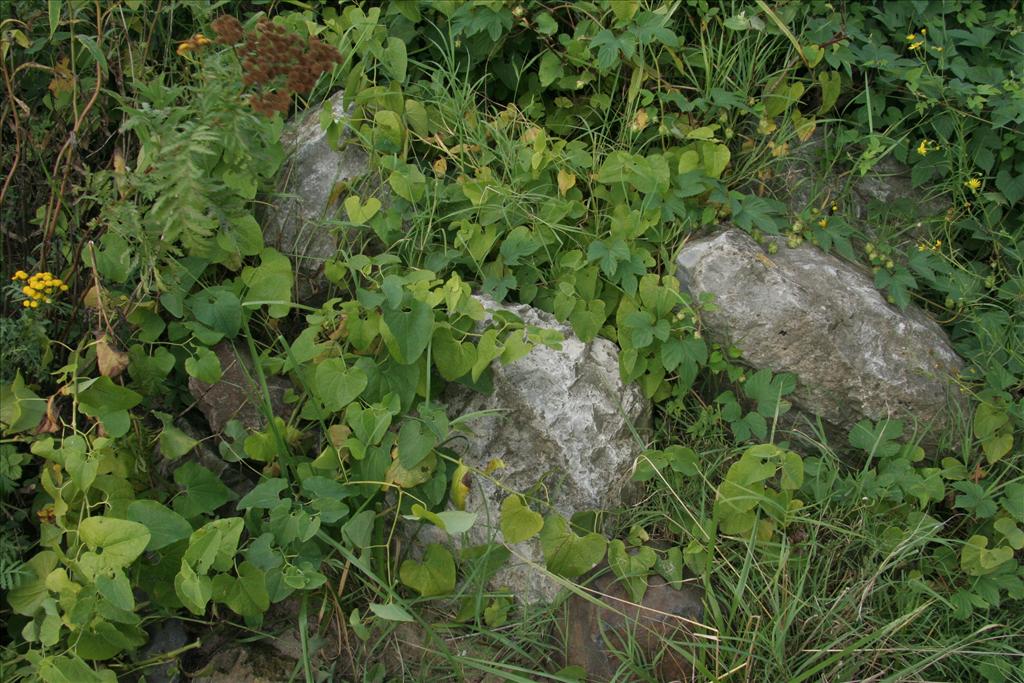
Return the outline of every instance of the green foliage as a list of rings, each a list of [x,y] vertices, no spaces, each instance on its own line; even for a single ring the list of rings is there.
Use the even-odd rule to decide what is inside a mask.
[[[343,54],[307,103],[343,86],[346,117],[319,110],[330,143],[360,146],[389,192],[386,199],[340,183],[318,229],[338,235],[339,251],[324,264],[325,296],[301,305],[292,256],[263,243],[263,210],[282,164],[284,117],[256,114],[237,50],[216,44],[175,51],[179,41],[209,30],[209,10],[193,3],[127,4],[113,12],[79,3],[11,3],[3,9],[4,167],[5,265],[51,267],[71,284],[70,305],[12,311],[17,287],[3,300],[0,473],[4,529],[17,551],[0,555],[0,579],[17,643],[9,656],[20,678],[110,681],[147,641],[144,623],[176,614],[199,620],[237,616],[254,630],[274,603],[324,595],[368,648],[394,623],[423,620],[431,598],[460,598],[459,628],[479,628],[492,644],[537,667],[511,630],[530,619],[506,594],[473,595],[522,542],[539,544],[548,572],[578,580],[604,559],[633,601],[642,601],[652,572],[679,586],[693,574],[705,587],[708,620],[719,630],[714,649],[695,644],[694,667],[710,680],[743,665],[764,680],[903,678],[1009,681],[1015,673],[991,624],[1012,624],[1023,593],[1024,499],[1018,436],[1024,424],[1020,228],[1024,206],[1019,10],[966,2],[833,5],[692,2],[681,3],[398,2],[315,9],[269,6],[270,19],[303,41],[314,35]],[[917,302],[946,325],[967,366],[960,376],[973,419],[965,435],[925,435],[895,420],[861,421],[842,444],[785,442],[796,377],[746,369],[736,349],[705,339],[701,321],[715,301],[691,297],[673,275],[675,253],[685,240],[725,219],[748,231],[772,253],[808,241],[873,269],[876,286],[900,309]],[[399,563],[389,552],[398,523],[423,523],[464,539],[478,515],[463,510],[474,479],[495,473],[470,469],[446,446],[466,426],[438,406],[446,382],[487,390],[493,362],[513,363],[539,344],[558,348],[561,336],[481,303],[474,292],[543,308],[587,342],[601,336],[619,345],[619,374],[656,403],[655,438],[635,463],[633,477],[662,507],[624,511],[624,541],[563,519],[537,492],[507,492],[499,518],[503,542],[452,550],[438,543]],[[843,195],[817,198],[797,217],[770,193],[776,160],[827,126],[834,169],[863,176],[888,156],[909,165],[912,185],[947,202],[945,213],[926,221],[893,205],[855,212]],[[213,385],[229,370],[213,347],[225,341],[246,361],[264,420],[256,430],[231,421],[212,444],[186,430],[189,379]],[[289,384],[281,411],[268,386],[271,377]],[[450,662],[497,674],[473,657],[450,655]],[[911,621],[928,647],[915,660]],[[956,447],[925,451],[937,436]]]

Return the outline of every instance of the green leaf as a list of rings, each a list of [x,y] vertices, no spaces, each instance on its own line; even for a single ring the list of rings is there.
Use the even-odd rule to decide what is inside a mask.
[[[596,533],[591,533],[581,538],[571,530],[567,521],[559,515],[549,515],[545,520],[540,535],[541,545],[548,569],[554,573],[567,578],[573,578],[579,576],[593,568],[604,557],[607,542],[604,537]]]
[[[237,503],[236,507],[241,510],[246,510],[251,508],[268,509],[274,508],[281,502],[280,493],[288,488],[288,481],[282,478],[273,478],[262,481],[258,484]]]
[[[405,42],[398,37],[390,36],[385,47],[382,52],[382,62],[392,80],[398,82],[403,82],[406,78],[408,60]]]
[[[352,195],[344,200],[344,207],[351,223],[358,225],[364,225],[378,213],[382,206],[380,200],[374,197],[369,197],[365,203],[361,203],[360,198],[356,195]]]
[[[414,617],[407,612],[404,608],[396,603],[391,603],[384,605],[376,603],[372,603],[368,605],[371,612],[378,617],[387,621],[407,622],[411,622],[415,621]]]
[[[193,518],[203,514],[212,512],[229,501],[234,500],[237,496],[211,471],[193,462],[187,462],[176,470],[173,479],[183,490],[182,494],[174,498],[173,504],[174,510],[186,518]]]
[[[316,393],[326,408],[332,412],[340,411],[351,403],[364,391],[368,384],[368,377],[364,371],[356,367],[347,367],[344,361],[339,358],[329,358],[316,365],[315,378]]]
[[[13,588],[7,591],[7,601],[13,611],[17,614],[32,617],[50,594],[46,586],[46,578],[57,566],[58,558],[55,552],[45,550],[38,553],[25,563],[20,582]]]
[[[965,543],[961,553],[961,569],[970,576],[982,576],[994,572],[1002,565],[1012,560],[1014,552],[1010,547],[1002,546],[991,549],[987,548],[989,539],[981,535],[974,535]]]
[[[286,316],[291,310],[293,278],[292,264],[289,258],[272,248],[266,248],[261,255],[261,265],[255,268],[246,267],[241,274],[242,282],[248,287],[244,299],[245,303],[264,302],[274,302],[268,304],[268,314],[275,319]],[[211,324],[213,328],[231,336],[231,332]]]
[[[431,544],[426,547],[422,563],[410,559],[403,562],[399,570],[400,578],[403,584],[415,590],[423,597],[429,597],[449,594],[454,591],[456,578],[455,565],[453,556],[445,547],[439,544]]]
[[[153,415],[157,417],[163,425],[158,441],[161,454],[169,460],[177,460],[192,450],[199,442],[186,434],[173,424],[173,417],[169,414],[153,410]]]
[[[189,306],[196,320],[210,328],[229,337],[233,337],[240,331],[242,319],[241,302],[234,293],[221,287],[208,287],[189,298]]]
[[[49,29],[49,38],[52,39],[59,24],[63,5],[63,0],[47,0],[47,5]]]
[[[214,580],[214,591],[220,594],[218,601],[222,602],[239,615],[247,617],[255,617],[263,613],[269,608],[270,602],[265,572],[254,564],[248,561],[244,561],[239,565],[236,578],[220,575]],[[222,591],[217,591],[217,582],[223,580]]]
[[[1024,532],[1010,518],[1002,517],[995,521],[993,525],[996,531],[1003,535],[1007,542],[1013,549],[1018,550],[1024,549]]]
[[[143,525],[137,522],[103,516],[105,517],[90,517],[80,522],[78,529],[79,538],[91,552],[83,553],[79,560],[79,566],[87,576],[95,577],[101,573],[108,573],[126,568],[146,549],[151,537],[149,530]]]
[[[109,669],[94,670],[82,659],[75,654],[48,657],[39,662],[36,673],[43,683],[116,683],[117,677],[113,670]]]
[[[142,402],[142,395],[118,385],[106,376],[79,383],[76,393],[81,411],[89,416],[99,419],[110,436],[116,438],[126,434],[130,426],[128,410]]]
[[[74,36],[88,51],[96,63],[100,65],[103,76],[107,76],[109,72],[109,67],[105,56],[103,52],[97,44],[96,40],[90,36],[82,34],[78,34]]]
[[[192,532],[192,527],[185,518],[155,500],[135,500],[128,506],[127,517],[130,521],[140,523],[148,529],[151,536],[145,550],[158,550],[178,541],[189,537]]]
[[[508,266],[519,265],[523,257],[531,255],[540,248],[540,244],[534,239],[531,230],[524,226],[517,226],[507,234],[502,242],[499,251]]]
[[[642,600],[647,588],[647,576],[657,561],[657,556],[652,548],[642,547],[634,554],[628,553],[623,542],[617,539],[608,544],[608,563],[616,577],[622,582],[631,599],[639,604]]]
[[[458,510],[448,510],[436,513],[428,510],[419,504],[414,504],[411,508],[412,515],[406,518],[424,520],[430,522],[450,535],[456,535],[464,533],[470,529],[477,518],[477,514]]]
[[[1005,510],[1020,523],[1024,525],[1024,483],[1011,483],[1006,485],[1004,491],[1004,495],[1001,502]]]
[[[410,470],[416,467],[431,451],[435,447],[436,440],[432,432],[424,429],[422,423],[416,420],[406,420],[399,431],[398,442],[398,458],[404,468]]]
[[[989,464],[993,464],[1009,453],[1013,445],[1013,433],[1006,433],[1000,435],[994,436],[982,441],[982,449]]]
[[[185,607],[195,615],[203,615],[207,605],[212,597],[213,588],[211,579],[207,576],[197,574],[187,562],[182,561],[181,567],[174,580],[175,593]]]
[[[188,547],[184,553],[183,560],[193,567],[199,574],[205,574],[211,567],[218,571],[227,571],[232,567],[244,524],[241,516],[212,520],[191,534]]]
[[[824,71],[818,74],[818,78],[821,89],[821,103],[817,114],[822,115],[832,109],[838,100],[841,90],[841,77],[839,73],[835,71]]]
[[[195,351],[195,355],[185,360],[185,367],[186,371],[190,376],[208,384],[214,384],[220,380],[222,375],[222,368],[218,357],[215,352],[203,346],[198,346]]]
[[[388,182],[394,193],[412,203],[417,202],[423,195],[425,191],[426,178],[418,168],[410,164],[404,164],[401,169],[396,168],[388,178]]]
[[[531,510],[522,496],[517,494],[513,494],[506,497],[501,506],[500,521],[501,530],[506,543],[512,544],[526,541],[541,531],[544,525],[543,517],[538,513]]]
[[[101,596],[116,608],[128,612],[134,611],[135,603],[132,587],[126,575],[121,570],[117,570],[111,575],[101,575],[96,578],[96,586]]]
[[[563,76],[564,72],[561,59],[555,51],[548,50],[541,57],[538,75],[541,86],[546,88],[552,83]]]
[[[13,382],[0,388],[0,426],[5,434],[13,434],[26,431],[34,428],[39,424],[46,411],[46,400],[38,396],[30,389],[25,386],[20,370],[17,370]]]
[[[416,362],[426,349],[431,339],[434,327],[434,312],[431,306],[421,301],[413,299],[407,310],[385,308],[383,315],[382,335],[392,357],[400,364],[407,365]]]
[[[904,425],[898,420],[883,420],[876,424],[868,420],[862,420],[856,424],[849,434],[849,443],[867,453],[880,458],[890,457],[900,452],[901,448],[900,444],[893,441],[902,435]]]
[[[711,178],[717,179],[721,177],[731,158],[731,154],[727,145],[702,141],[697,143],[705,173]]]
[[[448,381],[454,381],[466,375],[473,367],[476,361],[476,348],[471,342],[457,342],[452,335],[451,327],[440,325],[435,329],[432,341],[431,354],[432,359],[442,377]]]

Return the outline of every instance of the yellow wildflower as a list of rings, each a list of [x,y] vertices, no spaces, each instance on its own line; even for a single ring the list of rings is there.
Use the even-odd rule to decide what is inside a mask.
[[[11,278],[11,280],[24,280],[28,278],[27,272],[21,270],[17,270]]]
[[[923,43],[923,41],[918,41],[911,43],[909,47],[910,50],[916,50],[922,47]]]
[[[929,152],[928,141],[927,139],[923,139],[917,148],[917,153],[922,156],[925,156]]]
[[[964,185],[973,192],[977,192],[982,186],[982,181],[977,177],[972,177],[965,182]]]
[[[23,300],[25,301],[22,301],[22,306],[28,308],[29,306],[30,308],[31,302],[27,300]]]
[[[818,225],[822,228],[826,228],[828,224],[828,220],[825,218],[823,218],[818,221]]]
[[[909,42],[915,41],[917,39],[917,35],[915,33],[911,33],[907,35],[906,36],[906,40]]]
[[[38,308],[39,304],[37,301],[31,301],[30,303],[29,301],[29,306],[34,309],[34,308]]]
[[[28,286],[24,286],[21,291],[26,295],[29,296],[33,295],[35,291],[32,287]]]

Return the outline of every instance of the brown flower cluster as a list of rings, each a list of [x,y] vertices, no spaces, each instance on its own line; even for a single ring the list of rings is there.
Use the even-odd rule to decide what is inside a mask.
[[[341,54],[334,48],[314,37],[307,42],[300,36],[267,20],[261,21],[254,31],[245,32],[237,18],[225,15],[211,23],[219,42],[229,45],[241,44],[238,51],[242,61],[243,83],[255,90],[249,102],[256,112],[269,116],[276,112],[287,113],[293,94],[308,94],[320,76],[342,60]]]

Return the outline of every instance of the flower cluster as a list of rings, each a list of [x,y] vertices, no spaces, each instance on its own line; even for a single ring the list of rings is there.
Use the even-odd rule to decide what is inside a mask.
[[[925,243],[919,243],[917,247],[919,252],[930,251],[937,252],[941,249],[943,242],[937,239],[933,243],[929,244]]]
[[[909,44],[908,46],[910,50],[919,50],[924,44],[927,33],[927,29],[923,28],[917,33],[911,33],[906,36],[906,40]]]
[[[926,156],[930,152],[939,150],[940,146],[935,142],[926,138],[920,142],[916,149],[917,153],[921,156]]]
[[[315,37],[307,41],[279,25],[267,20],[261,21],[254,31],[245,32],[237,18],[223,15],[212,23],[218,42],[229,45],[241,44],[238,50],[243,70],[243,84],[256,90],[249,101],[253,109],[262,114],[269,116],[276,112],[287,113],[293,94],[308,94],[322,74],[342,62],[342,56],[337,50]]]
[[[184,56],[190,52],[197,50],[212,43],[210,39],[206,38],[202,33],[197,33],[191,38],[180,43],[177,48],[176,52],[178,56]]]
[[[67,291],[69,286],[60,279],[55,278],[51,272],[39,272],[31,275],[19,269],[11,278],[12,282],[25,282],[19,291],[26,297],[22,302],[22,306],[26,308],[38,308],[40,303],[51,304],[55,295],[60,291]]]

